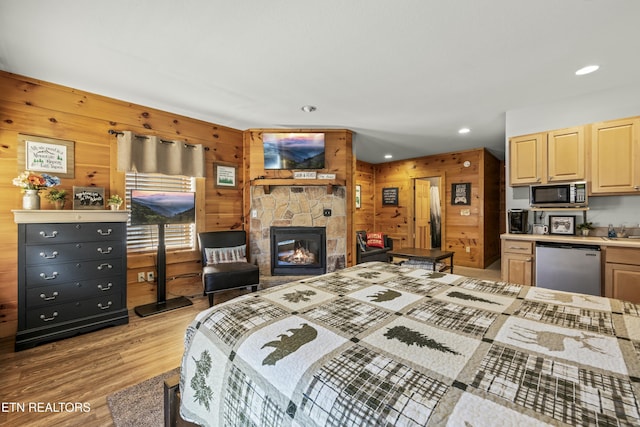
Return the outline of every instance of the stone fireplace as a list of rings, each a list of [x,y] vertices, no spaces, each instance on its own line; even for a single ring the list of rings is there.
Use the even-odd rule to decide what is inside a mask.
[[[251,186],[250,239],[251,259],[258,264],[262,275],[292,275],[321,274],[325,272],[332,272],[346,267],[346,231],[347,227],[346,212],[346,194],[344,186],[333,186],[331,191],[327,192],[327,186],[273,186],[265,193],[264,186]],[[288,269],[272,271],[272,246],[271,235],[272,227],[282,230],[284,228],[323,228],[325,233],[325,242],[324,255],[317,255],[324,259],[324,269],[322,273],[315,265],[313,271],[305,272],[294,272]],[[325,210],[331,210],[331,216],[325,216]]]
[[[326,273],[326,236],[325,227],[270,227],[271,245],[270,255],[271,259],[271,275],[317,275]]]

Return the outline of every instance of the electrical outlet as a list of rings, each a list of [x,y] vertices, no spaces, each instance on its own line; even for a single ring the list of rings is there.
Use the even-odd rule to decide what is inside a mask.
[[[145,282],[145,273],[143,272],[139,272],[138,275],[138,282]]]
[[[148,271],[146,275],[147,281],[152,282],[154,281],[155,277],[154,272],[152,271]]]
[[[324,209],[323,211],[323,215],[326,217],[330,217],[332,214],[332,213],[331,209]]]
[[[470,253],[470,248],[471,250],[470,246],[466,246],[465,249],[467,253]]]

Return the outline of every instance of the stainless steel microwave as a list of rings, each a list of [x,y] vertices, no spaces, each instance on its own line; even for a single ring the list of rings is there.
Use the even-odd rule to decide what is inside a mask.
[[[587,185],[585,181],[580,182],[560,183],[541,185],[536,185],[530,186],[530,203],[531,207],[542,208],[559,208],[582,207],[588,207]]]

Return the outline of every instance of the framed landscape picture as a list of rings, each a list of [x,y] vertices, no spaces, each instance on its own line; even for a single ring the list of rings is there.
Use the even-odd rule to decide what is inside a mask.
[[[214,168],[214,188],[222,188],[233,189],[237,188],[238,183],[237,178],[237,166],[233,164],[229,163],[219,163],[217,162],[213,164]]]

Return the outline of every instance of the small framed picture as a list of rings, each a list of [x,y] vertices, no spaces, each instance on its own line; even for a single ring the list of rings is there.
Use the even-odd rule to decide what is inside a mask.
[[[549,215],[549,234],[562,235],[574,235],[575,233],[576,216],[569,216],[565,215],[561,216],[555,216]]]
[[[357,209],[360,208],[361,208],[361,187],[360,185],[356,185],[355,188],[355,204]]]
[[[451,187],[451,205],[471,205],[471,183],[453,183]]]
[[[86,209],[105,209],[104,187],[83,187],[73,186],[73,209],[85,210]]]
[[[214,186],[216,188],[222,188],[233,189],[237,188],[238,184],[237,175],[237,166],[231,163],[227,163],[213,162],[214,172],[214,179],[215,177]]]
[[[382,188],[382,206],[398,206],[399,201],[398,200],[399,187],[391,187],[389,188]]]

